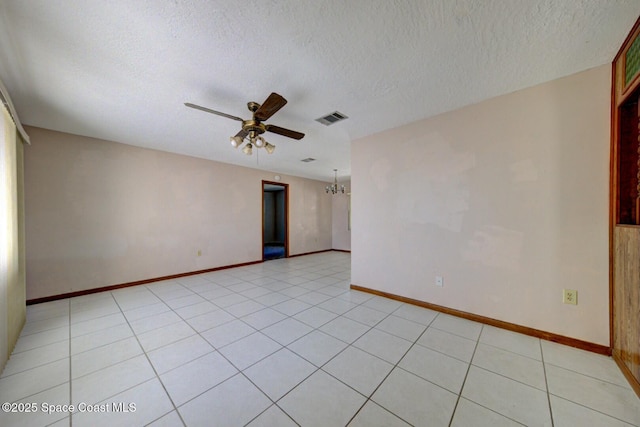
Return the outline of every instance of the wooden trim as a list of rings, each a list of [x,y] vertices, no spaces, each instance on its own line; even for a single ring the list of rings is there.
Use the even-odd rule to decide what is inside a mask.
[[[173,279],[188,276],[206,273],[215,271],[252,265],[262,263],[262,260],[248,262],[230,265],[183,273],[136,281],[113,285],[77,291],[61,294],[38,298],[27,300],[25,305],[32,305],[51,301],[97,293],[146,284],[160,281]]]
[[[334,249],[331,250],[333,251],[348,253],[351,253],[351,250],[337,249],[334,248]]]
[[[291,255],[289,255],[290,259],[292,257],[297,257],[315,254],[333,251],[333,249],[326,249],[324,250],[314,251],[303,253]]]
[[[618,349],[613,349],[612,357],[635,392],[640,398],[640,382],[636,379],[623,360]]]
[[[544,331],[499,320],[442,306],[414,299],[351,284],[350,288],[354,290],[365,292],[399,301],[455,316],[496,327],[558,343],[600,354],[611,356],[611,348],[606,346],[572,338]]]
[[[624,55],[630,47],[632,42],[640,32],[640,18],[638,18],[622,44],[613,61],[613,66],[614,72],[613,77],[615,89],[615,97],[617,106],[621,105],[631,93],[633,93],[640,83],[640,73],[635,76],[629,84],[625,86],[624,77],[624,72],[626,67]]]
[[[261,219],[262,227],[262,238],[261,236],[262,244],[261,250],[263,262],[264,260],[264,188],[265,184],[269,184],[276,185],[284,187],[285,195],[285,247],[285,258],[289,258],[289,184],[275,181],[262,180],[262,215]]]
[[[611,87],[611,109],[610,114],[611,118],[610,133],[610,173],[609,228],[609,339],[609,344],[612,349],[614,346],[614,250],[614,235],[613,231],[614,227],[617,222],[617,198],[617,137],[618,127],[616,123],[618,112],[615,100],[616,88],[616,67],[615,60],[612,64]]]

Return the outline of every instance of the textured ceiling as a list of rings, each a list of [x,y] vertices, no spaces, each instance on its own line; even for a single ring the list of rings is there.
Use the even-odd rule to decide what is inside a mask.
[[[253,0],[224,1],[200,0],[1,0],[0,5],[0,79],[7,85],[19,115],[25,124],[332,182],[334,167],[342,178],[350,174],[350,140],[610,62],[640,13],[640,0]],[[290,102],[267,122],[307,134],[299,143],[275,134],[264,135],[278,147],[273,155],[257,149],[250,158],[231,146],[228,138],[239,130],[238,122],[184,107],[186,101],[245,118],[251,116],[245,105],[249,101],[261,102],[274,90]],[[350,118],[327,128],[314,120],[337,109]],[[311,163],[299,162],[308,156],[318,160]]]

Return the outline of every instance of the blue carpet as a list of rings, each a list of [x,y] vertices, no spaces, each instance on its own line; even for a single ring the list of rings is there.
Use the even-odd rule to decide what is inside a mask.
[[[280,246],[265,246],[264,249],[264,260],[271,259],[281,258],[285,256],[285,252],[284,247]]]

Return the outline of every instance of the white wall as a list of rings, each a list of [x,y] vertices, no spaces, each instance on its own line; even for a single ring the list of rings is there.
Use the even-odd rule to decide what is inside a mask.
[[[274,180],[274,174],[242,167],[37,128],[28,128],[33,144],[25,148],[27,299],[31,299],[216,267],[262,260],[262,180]],[[282,183],[289,183],[289,255],[331,249],[331,201],[324,193],[324,182],[282,175]]]
[[[351,192],[351,181],[339,182],[339,185],[345,185],[346,190],[345,194],[339,193],[328,197],[332,197],[332,248],[342,250],[351,250],[351,232],[349,228],[349,203],[350,197],[349,193]]]
[[[609,345],[608,218],[610,99],[610,65],[606,65],[352,142],[352,284],[371,288],[604,345]],[[578,306],[562,304],[562,288],[578,289]],[[444,288],[434,286],[436,275],[444,276]]]

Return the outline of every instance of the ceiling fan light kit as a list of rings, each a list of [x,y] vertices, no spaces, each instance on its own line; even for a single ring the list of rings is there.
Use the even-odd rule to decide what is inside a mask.
[[[221,116],[230,119],[242,122],[242,129],[234,136],[230,137],[231,144],[235,149],[243,144],[246,139],[247,143],[242,150],[246,155],[251,155],[253,146],[257,148],[265,148],[268,154],[272,154],[275,149],[275,145],[269,143],[261,135],[266,132],[274,133],[294,139],[298,140],[302,139],[305,135],[299,132],[273,125],[263,123],[284,106],[288,101],[277,93],[271,93],[262,105],[255,102],[250,102],[246,105],[253,115],[252,119],[248,120],[204,107],[189,103],[185,103],[185,106]]]

